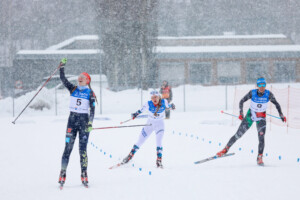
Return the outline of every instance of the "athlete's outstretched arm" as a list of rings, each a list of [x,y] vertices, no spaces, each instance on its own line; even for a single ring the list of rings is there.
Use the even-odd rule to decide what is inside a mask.
[[[243,106],[244,102],[245,102],[250,99],[252,98],[252,91],[251,90],[240,100],[239,104],[240,112],[241,115],[243,115]]]
[[[74,85],[68,81],[66,77],[65,76],[64,68],[60,68],[60,78],[63,84],[70,92],[74,90],[73,89],[75,88],[75,85]]]

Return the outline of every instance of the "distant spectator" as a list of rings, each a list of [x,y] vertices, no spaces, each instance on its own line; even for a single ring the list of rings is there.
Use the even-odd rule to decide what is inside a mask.
[[[169,102],[167,103],[171,103],[173,96],[171,87],[169,86],[167,81],[165,80],[164,80],[160,90],[160,92],[162,95],[162,99],[165,99]],[[169,119],[170,117],[170,109],[166,109],[165,111],[166,119]]]

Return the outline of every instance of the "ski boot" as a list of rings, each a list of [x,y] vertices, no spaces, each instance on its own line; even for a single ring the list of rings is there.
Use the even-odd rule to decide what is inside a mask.
[[[134,154],[130,152],[128,156],[123,159],[122,164],[126,164],[127,163],[131,160],[134,155]]]
[[[218,157],[222,157],[224,155],[228,152],[229,148],[227,145],[225,148],[216,154]]]
[[[157,168],[163,168],[162,162],[162,158],[160,157],[158,157],[156,161],[156,164]]]
[[[257,159],[257,165],[262,166],[264,166],[264,163],[262,159],[263,155],[262,154],[258,154]]]
[[[60,189],[62,189],[66,179],[66,170],[61,170],[59,177],[59,181],[58,182],[60,185]]]
[[[81,180],[83,185],[87,188],[88,186],[88,180],[87,171],[82,171],[81,176]]]
[[[139,148],[138,146],[134,145],[128,156],[126,158],[125,157],[121,163],[122,165],[128,163],[132,158],[136,152]]]

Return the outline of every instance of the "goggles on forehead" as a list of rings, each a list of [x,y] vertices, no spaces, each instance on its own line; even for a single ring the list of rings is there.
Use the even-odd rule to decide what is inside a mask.
[[[159,96],[159,92],[157,91],[151,91],[150,94],[151,97],[155,96]]]
[[[260,83],[256,86],[261,87],[266,87],[266,84],[264,83]]]

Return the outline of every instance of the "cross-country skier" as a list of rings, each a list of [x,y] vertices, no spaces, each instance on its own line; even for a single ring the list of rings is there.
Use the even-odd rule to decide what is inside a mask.
[[[84,72],[78,76],[78,85],[76,86],[71,83],[66,79],[64,71],[64,67],[67,61],[65,58],[60,61],[62,66],[60,69],[60,78],[65,87],[69,90],[70,94],[70,106],[69,104],[70,113],[67,126],[65,143],[65,147],[62,158],[61,170],[59,178],[59,182],[62,187],[65,182],[66,176],[66,171],[69,161],[69,160],[77,134],[79,132],[79,150],[80,154],[81,174],[81,181],[86,187],[88,182],[87,169],[88,162],[87,151],[87,146],[89,135],[92,129],[92,124],[94,116],[95,106],[95,101],[96,97],[90,86],[91,78],[88,73]]]
[[[163,149],[162,145],[162,141],[164,133],[164,127],[165,109],[168,108],[175,109],[175,105],[173,103],[168,105],[168,101],[166,99],[162,99],[158,91],[154,90],[150,92],[151,100],[146,103],[141,109],[136,112],[131,114],[132,119],[134,119],[140,114],[145,111],[149,111],[148,114],[148,119],[147,124],[151,124],[151,126],[144,126],[139,136],[138,140],[134,145],[128,156],[124,158],[121,164],[125,164],[129,162],[137,151],[145,141],[146,141],[153,131],[156,133],[157,158],[156,163],[157,167],[161,168],[163,167],[162,162],[162,153]]]
[[[270,100],[274,105],[275,105],[280,117],[283,122],[286,122],[286,117],[282,113],[281,108],[279,104],[276,100],[272,92],[266,89],[266,81],[263,77],[256,80],[258,89],[253,89],[242,98],[239,104],[240,112],[239,119],[242,121],[235,135],[231,137],[225,148],[221,151],[216,154],[220,157],[228,152],[229,148],[249,129],[254,122],[256,122],[257,129],[258,133],[259,144],[258,148],[257,165],[264,165],[262,157],[263,157],[263,153],[265,144],[264,140],[266,128],[266,115],[267,105]],[[251,99],[251,103],[250,108],[244,118],[243,111],[243,103],[250,99]]]

